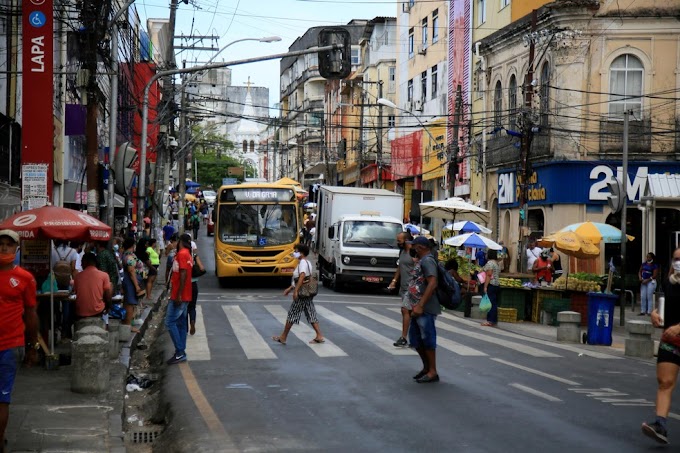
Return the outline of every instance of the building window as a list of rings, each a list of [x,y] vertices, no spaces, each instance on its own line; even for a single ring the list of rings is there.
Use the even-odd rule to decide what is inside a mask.
[[[486,0],[477,0],[477,5],[478,25],[484,24],[486,21]]]
[[[438,69],[437,65],[431,67],[431,95],[432,99],[436,98],[437,94],[438,84]]]
[[[390,93],[394,93],[396,89],[396,67],[391,65],[388,69],[388,92]]]
[[[510,0],[500,0],[500,8],[502,9],[509,5],[510,4]]]
[[[360,64],[360,48],[356,47],[352,47],[351,50],[351,65],[355,66]]]
[[[513,74],[510,79],[509,84],[508,104],[509,116],[509,128],[512,130],[516,130],[517,122],[517,83],[516,76]]]
[[[428,39],[428,19],[427,17],[423,19],[422,20],[422,43],[423,49],[427,47]]]
[[[541,70],[540,89],[540,111],[541,119],[540,124],[543,126],[548,126],[549,104],[550,104],[549,99],[550,90],[549,86],[550,78],[550,69],[548,63],[544,63]]]
[[[427,71],[423,71],[421,74],[421,98],[422,102],[426,102],[427,90]]]
[[[394,128],[396,125],[395,115],[388,115],[388,128]]]
[[[439,24],[438,9],[435,9],[432,14],[432,43],[436,43],[438,41],[439,37]]]
[[[620,56],[613,61],[610,70],[610,85],[609,114],[612,119],[622,120],[624,112],[632,110],[634,117],[641,118],[643,79],[643,74],[644,68],[640,60],[634,56],[629,54],[625,54]]]
[[[494,102],[493,106],[494,114],[494,128],[496,129],[502,127],[502,89],[501,82],[497,81],[494,92]]]
[[[407,83],[407,101],[410,102],[413,100],[413,79],[409,79]]]
[[[408,54],[409,58],[413,58],[414,54],[414,28],[410,28],[409,30],[408,41]]]

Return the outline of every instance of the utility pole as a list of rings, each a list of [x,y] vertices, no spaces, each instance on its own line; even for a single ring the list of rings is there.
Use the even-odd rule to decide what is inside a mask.
[[[355,187],[361,187],[361,170],[363,166],[364,154],[364,105],[366,102],[366,93],[362,87],[361,96],[360,119],[359,131],[358,150],[359,155],[358,158],[358,176],[355,182]]]
[[[178,169],[178,176],[175,188],[179,192],[178,209],[178,213],[179,233],[184,232],[185,220],[185,214],[186,178],[186,148],[177,155]],[[180,107],[180,120],[179,131],[181,136],[180,143],[184,148],[188,143],[189,137],[186,112],[187,108],[187,97],[186,90],[182,84]],[[186,61],[183,61],[183,68],[186,68]]]
[[[533,131],[532,133],[533,126],[531,118],[531,111],[533,99],[533,90],[535,47],[535,41],[531,38],[529,49],[529,60],[528,69],[524,83],[524,108],[522,114],[522,130],[520,148],[520,160],[521,174],[519,183],[520,187],[520,196],[519,200],[520,212],[520,232],[518,258],[520,261],[518,268],[523,269],[525,265],[525,234],[528,223],[528,199],[527,195],[529,172],[529,157]],[[537,11],[533,9],[531,20],[531,31],[535,32],[537,24]]]
[[[456,88],[455,109],[454,115],[453,134],[452,148],[449,157],[449,189],[450,197],[455,197],[455,181],[457,172],[459,148],[459,135],[460,121],[462,113],[462,88],[459,83]]]
[[[330,180],[330,166],[328,149],[326,144],[326,140],[325,133],[326,135],[325,120],[325,111],[321,118],[321,139],[322,149],[325,166],[325,174],[323,184]]]
[[[623,190],[621,196],[623,199],[623,207],[621,211],[621,267],[620,276],[621,280],[620,303],[620,325],[625,327],[626,284],[625,286],[626,270],[627,230],[627,213],[628,167],[628,153],[629,123],[630,111],[624,111],[624,118],[623,139],[622,156],[622,184]]]
[[[100,92],[97,81],[97,74],[99,50],[99,44],[103,39],[108,28],[107,19],[110,15],[111,3],[100,0],[90,0],[83,3],[81,13],[83,43],[83,69],[87,78],[85,100],[87,104],[85,141],[86,141],[87,208],[87,213],[96,218],[99,218],[99,190],[100,184],[98,171],[99,161],[99,149],[97,121],[99,114],[99,108]]]
[[[377,168],[377,184],[378,188],[382,188],[382,178],[383,156],[383,105],[378,103],[378,107],[377,146],[376,166]],[[383,99],[383,81],[379,79],[378,84],[378,99]]]

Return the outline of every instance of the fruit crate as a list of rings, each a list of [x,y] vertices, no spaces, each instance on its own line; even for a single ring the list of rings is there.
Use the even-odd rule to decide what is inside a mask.
[[[498,307],[498,320],[501,322],[507,322],[514,323],[518,322],[517,315],[518,311],[514,308],[504,308]]]
[[[550,314],[552,318],[552,322],[551,325],[556,326],[558,325],[557,320],[557,313],[564,311],[570,311],[571,307],[571,299],[551,299],[543,299],[543,305],[542,310]]]
[[[532,296],[532,307],[531,318],[532,322],[536,323],[540,323],[540,313],[543,309],[543,303],[545,299],[549,299],[562,298],[563,294],[563,291],[550,289],[534,288]]]
[[[512,308],[517,309],[518,319],[523,320],[525,319],[525,310],[528,296],[532,294],[530,290],[511,288],[502,288],[499,297],[499,307],[508,308]]]

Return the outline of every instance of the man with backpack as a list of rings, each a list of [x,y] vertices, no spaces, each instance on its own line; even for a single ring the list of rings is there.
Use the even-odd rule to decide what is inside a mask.
[[[429,240],[421,235],[411,241],[411,255],[417,256],[419,260],[414,267],[413,276],[410,282],[408,292],[412,307],[409,331],[409,344],[419,353],[423,366],[422,370],[413,377],[417,383],[433,383],[439,381],[436,365],[436,335],[435,322],[437,315],[442,314],[437,293],[439,265],[431,254],[431,245]]]
[[[193,238],[197,238],[198,236],[198,232],[200,228],[200,216],[199,216],[197,211],[192,214],[192,215],[190,219],[190,224],[193,231]]]

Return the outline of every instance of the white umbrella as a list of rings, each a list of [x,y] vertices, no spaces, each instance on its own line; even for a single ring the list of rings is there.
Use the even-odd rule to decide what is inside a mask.
[[[458,197],[452,197],[445,200],[434,201],[430,202],[420,203],[420,216],[427,217],[438,218],[448,220],[455,220],[456,214],[472,213],[483,219],[483,217],[479,214],[489,213],[489,211],[467,202]]]
[[[491,234],[492,230],[475,222],[462,220],[464,221],[454,222],[456,223],[446,225],[444,228],[446,230],[470,232],[476,232],[484,234]]]
[[[502,250],[502,246],[488,238],[480,236],[475,233],[469,233],[456,236],[445,240],[444,243],[451,246],[458,247],[463,246],[467,247],[488,248],[492,250]]]
[[[411,234],[421,235],[429,235],[430,231],[419,226],[411,224],[406,224],[404,228],[407,231],[411,232]]]

